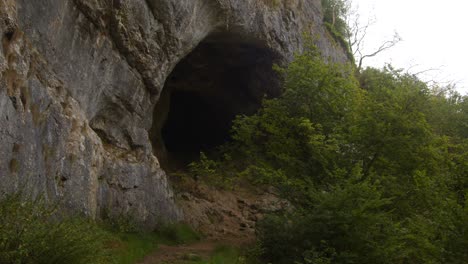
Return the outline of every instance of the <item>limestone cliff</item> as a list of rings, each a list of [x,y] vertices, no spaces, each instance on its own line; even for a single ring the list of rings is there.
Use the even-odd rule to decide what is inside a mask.
[[[62,202],[65,208],[96,218],[104,214],[130,214],[150,227],[159,221],[181,219],[183,215],[174,202],[173,195],[160,161],[169,166],[188,161],[195,152],[221,143],[225,139],[230,120],[237,114],[255,112],[263,95],[272,96],[279,94],[278,82],[271,68],[273,63],[284,63],[291,59],[294,52],[303,49],[303,32],[319,36],[316,43],[324,55],[339,61],[346,61],[345,53],[328,37],[323,25],[320,0],[0,0],[0,31],[2,38],[0,60],[0,192],[25,191],[33,195],[42,194],[48,199]]]

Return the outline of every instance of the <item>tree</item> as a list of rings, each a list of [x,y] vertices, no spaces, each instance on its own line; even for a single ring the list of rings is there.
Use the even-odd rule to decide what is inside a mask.
[[[368,68],[355,75],[354,68],[323,60],[316,47],[310,47],[285,68],[279,69],[284,78],[284,93],[278,98],[265,100],[259,112],[251,116],[241,116],[234,121],[232,142],[223,149],[221,163],[206,163],[222,173],[237,175],[254,183],[276,186],[281,195],[294,205],[294,212],[281,212],[267,217],[256,226],[265,260],[275,264],[290,263],[364,263],[463,263],[467,256],[468,234],[467,192],[468,188],[468,141],[467,136],[468,106],[466,97],[446,92],[436,93],[414,75],[388,66],[382,70]]]
[[[349,6],[348,1],[350,0],[322,0],[322,5],[324,9],[324,21],[328,23],[333,27],[336,27],[337,23],[343,21],[347,14],[349,8],[347,7]]]
[[[235,148],[237,152],[242,152],[236,156],[245,156],[250,158],[244,164],[251,164],[247,169],[250,174],[254,173],[257,180],[265,179],[271,182],[271,177],[275,178],[275,184],[283,184],[282,180],[286,174],[289,179],[299,180],[300,184],[312,182],[319,185],[334,178],[328,176],[334,168],[334,164],[340,161],[337,143],[340,139],[334,137],[341,135],[341,129],[346,129],[345,125],[355,112],[354,108],[358,107],[361,94],[351,67],[323,61],[316,47],[311,47],[303,54],[297,55],[295,59],[287,68],[278,70],[284,77],[284,93],[280,98],[265,100],[262,108],[256,115],[239,117],[234,121],[233,132],[233,138],[237,144]]]
[[[375,23],[375,19],[371,18],[368,19],[365,24],[362,24],[360,15],[357,11],[352,9],[352,2],[347,0],[347,12],[343,13],[346,25],[345,30],[345,35],[350,49],[353,56],[357,62],[357,69],[359,73],[362,69],[363,61],[368,58],[374,57],[383,52],[393,47],[401,41],[402,39],[397,32],[394,33],[392,38],[388,40],[383,41],[380,45],[373,50],[369,52],[364,52],[364,44],[369,28]]]

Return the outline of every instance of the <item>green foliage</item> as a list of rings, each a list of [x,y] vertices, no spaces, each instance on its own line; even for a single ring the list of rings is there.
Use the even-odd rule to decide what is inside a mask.
[[[131,264],[136,263],[155,250],[162,240],[160,236],[156,233],[152,232],[145,233],[141,232],[134,232],[130,233],[115,233],[116,238],[113,242],[112,246],[114,263],[125,264]]]
[[[468,211],[467,207],[462,209],[454,210],[448,218],[449,222],[446,221],[444,231],[445,241],[443,256],[445,263],[449,263],[460,264],[465,263],[468,258],[468,253],[466,249],[468,248]]]
[[[408,187],[413,187],[414,180],[411,175],[419,173],[438,173],[439,156],[434,148],[438,148],[436,141],[436,137],[432,132],[423,111],[427,105],[429,91],[424,83],[408,75],[400,75],[398,71],[387,69],[383,71],[368,69],[361,73],[361,87],[367,91],[367,98],[359,115],[359,120],[354,124],[352,141],[358,148],[359,158],[363,163],[365,177],[373,174],[389,176],[387,180],[392,180],[390,176],[399,176],[399,181],[405,181],[409,183]]]
[[[377,188],[368,182],[355,183],[347,182],[341,186],[337,186],[328,192],[315,190],[310,193],[312,208],[289,215],[268,216],[258,227],[259,237],[265,249],[264,256],[266,260],[275,263],[291,263],[292,260],[303,263],[394,263],[389,257],[402,245],[393,243],[395,234],[398,228],[391,220],[391,215],[388,205],[392,204],[390,199],[382,198]]]
[[[184,224],[169,224],[161,226],[158,230],[152,232],[145,232],[136,230],[121,232],[119,228],[111,227],[116,238],[113,243],[114,259],[115,263],[127,264],[135,263],[141,260],[146,256],[157,249],[158,245],[162,244],[173,245],[184,244],[193,242],[199,240],[200,236],[188,226]]]
[[[215,161],[208,158],[205,153],[201,152],[200,155],[200,160],[189,164],[189,170],[191,175],[195,178],[203,181],[213,186],[221,188],[226,188],[231,185],[231,178],[219,173],[220,165],[219,163]]]
[[[0,202],[0,263],[33,263],[37,264],[44,263],[111,263],[110,250],[106,250],[106,244],[111,240],[110,235],[90,221],[77,217],[66,217],[59,214],[41,198],[32,200],[24,198],[21,194],[6,195]]]
[[[254,257],[247,253],[247,254],[242,250],[237,248],[226,246],[218,246],[208,260],[198,260],[183,262],[189,264],[259,264]]]
[[[170,244],[184,244],[197,241],[201,239],[201,236],[196,232],[189,226],[185,224],[179,223],[181,224],[170,224],[161,226],[156,232],[160,237],[163,242]]]
[[[348,12],[348,4],[346,0],[322,0],[322,7],[324,12],[324,16],[323,21],[329,24],[338,32],[343,35],[345,35],[346,31],[347,24],[346,23],[345,18]]]
[[[216,248],[214,253],[213,256],[211,256],[209,260],[196,262],[194,263],[201,264],[242,264],[246,262],[243,262],[242,257],[240,253],[237,249],[230,247],[221,246],[221,247]]]
[[[342,139],[340,133],[348,128],[340,125],[354,118],[354,113],[360,102],[362,93],[358,88],[351,69],[345,66],[323,61],[315,48],[312,48],[305,53],[297,56],[295,61],[285,69],[279,69],[285,80],[285,90],[282,97],[264,101],[263,107],[256,115],[240,117],[234,121],[233,130],[233,138],[235,142],[231,147],[229,157],[249,157],[237,166],[242,175],[249,175],[253,182],[276,184],[281,186],[294,185],[297,180],[322,185],[333,179],[333,172],[344,157],[341,153],[339,143]]]
[[[113,216],[108,215],[108,213],[105,213],[102,218],[107,228],[109,228],[112,232],[117,233],[136,233],[140,231],[132,216],[129,214],[121,214]]]
[[[255,115],[238,117],[233,124],[233,142],[223,148],[219,160],[205,159],[203,167],[214,168],[217,175],[238,175],[256,184],[275,185],[296,207],[295,213],[281,213],[269,216],[258,225],[259,242],[262,247],[261,256],[272,263],[463,263],[468,257],[467,249],[468,139],[468,117],[467,98],[448,90],[432,90],[416,77],[388,67],[382,70],[368,68],[360,73],[357,80],[351,67],[323,61],[314,47],[299,56],[286,68],[278,70],[284,77],[284,92],[281,97],[264,101],[262,109]]]
[[[348,34],[349,29],[346,20],[349,10],[349,4],[347,0],[322,0],[322,6],[324,13],[323,21],[325,26],[330,34],[333,38],[345,51],[350,61],[354,63],[354,57],[351,51],[351,48],[348,42],[346,37]]]
[[[129,216],[122,216],[107,219],[105,223],[100,224],[81,217],[66,216],[58,212],[58,207],[49,205],[43,198],[31,199],[20,193],[6,195],[0,202],[0,263],[25,263],[38,264],[45,263],[49,264],[76,263],[134,263],[156,249],[158,244],[179,244],[192,242],[200,239],[199,235],[188,226],[183,224],[165,225],[156,232],[144,232],[139,230]]]
[[[324,22],[325,27],[333,38],[333,40],[337,42],[344,50],[345,53],[347,57],[350,62],[355,63],[355,59],[348,40],[347,41],[346,35],[342,32],[338,31],[333,25],[327,22]]]

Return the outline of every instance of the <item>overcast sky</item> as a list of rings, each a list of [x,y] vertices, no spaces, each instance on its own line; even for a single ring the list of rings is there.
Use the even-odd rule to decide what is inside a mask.
[[[393,48],[374,58],[368,59],[363,64],[380,68],[386,63],[390,63],[398,68],[410,69],[412,73],[429,70],[419,77],[428,80],[436,80],[443,83],[452,82],[456,83],[457,90],[463,94],[468,94],[468,34],[466,30],[468,26],[468,0],[353,0],[354,4],[358,5],[358,11],[366,22],[369,15],[375,18],[375,23],[368,31],[364,50],[370,52],[385,40],[391,39],[394,32],[398,32],[403,40]]]

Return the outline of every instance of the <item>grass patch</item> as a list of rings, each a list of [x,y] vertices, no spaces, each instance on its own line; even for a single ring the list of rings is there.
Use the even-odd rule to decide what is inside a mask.
[[[193,260],[191,261],[189,260],[178,264],[260,264],[257,259],[257,257],[253,255],[249,252],[246,252],[235,247],[225,246],[218,246],[215,250],[212,256],[207,260]]]
[[[154,251],[161,242],[161,238],[157,234],[153,232],[154,233],[123,233],[117,234],[118,240],[114,241],[113,251],[115,251],[114,260],[115,263],[124,264],[130,264],[135,263],[143,258],[150,253]]]
[[[135,263],[156,249],[159,244],[169,244],[173,245],[198,241],[201,237],[187,225],[182,224],[166,225],[156,232],[138,232],[134,229],[130,231],[128,221],[123,221],[111,222],[98,223],[80,216],[68,216],[58,211],[58,206],[52,206],[41,198],[33,199],[20,193],[5,195],[0,201],[0,263],[5,264],[15,263],[56,264],[92,264],[111,263],[126,264]]]
[[[185,224],[171,224],[163,226],[154,232],[121,232],[120,229],[114,229],[118,233],[115,233],[118,238],[114,246],[114,251],[118,253],[115,256],[115,263],[124,264],[131,264],[143,259],[144,257],[157,249],[158,245],[162,244],[169,245],[175,245],[191,243],[200,240],[200,235],[194,231],[191,227]]]
[[[201,264],[233,264],[246,263],[242,261],[245,259],[244,258],[240,253],[238,249],[232,247],[222,246],[216,249],[213,255],[208,262],[198,262]]]
[[[80,217],[71,217],[58,213],[55,207],[48,206],[43,198],[27,199],[20,194],[13,194],[5,196],[0,202],[0,263],[38,263],[56,264],[63,263],[77,264],[86,263],[113,263],[111,251],[107,246],[113,239],[111,235],[92,222]]]
[[[180,224],[175,224],[165,225],[160,228],[156,232],[160,239],[160,242],[164,244],[170,245],[185,244],[195,242],[200,240],[201,236],[196,232],[188,225],[179,223]]]

